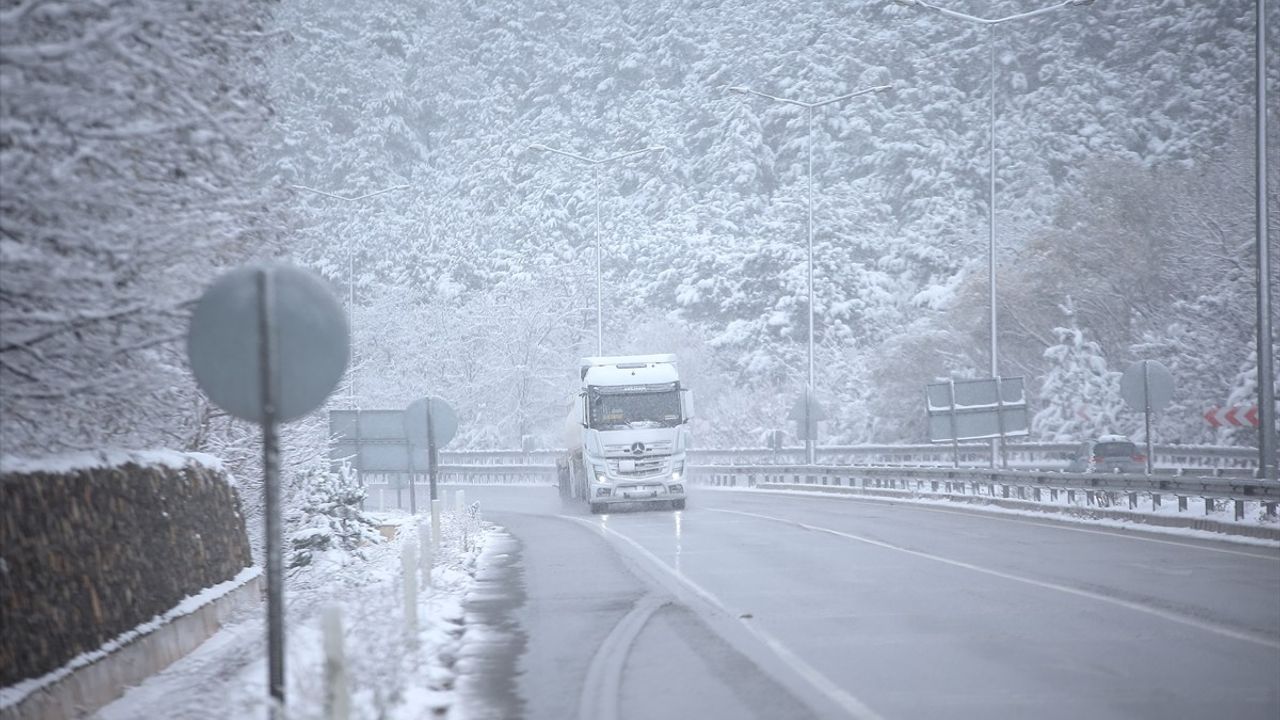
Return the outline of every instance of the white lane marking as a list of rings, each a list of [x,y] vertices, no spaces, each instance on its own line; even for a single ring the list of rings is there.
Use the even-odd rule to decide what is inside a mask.
[[[795,526],[808,530],[844,538],[1004,579],[1115,605],[1230,638],[1253,643],[1275,649],[1280,649],[1280,642],[1268,637],[1252,634],[1221,625],[1200,620],[1177,613],[1090,591],[1045,581],[1038,580],[928,553],[832,529],[761,514],[723,509],[707,509],[712,512],[725,513],[758,518]]]
[[[746,622],[738,621],[737,625],[763,644],[804,681],[811,687],[843,710],[848,716],[862,720],[883,720],[879,714],[841,688],[763,629]],[[638,555],[648,562],[653,569],[663,573],[668,582],[673,582],[689,591],[724,617],[729,618],[734,616],[718,598],[683,574],[675,572],[669,565],[634,540],[608,527],[603,523],[594,523],[579,517],[561,515],[560,517],[580,523],[625,544]]]
[[[973,517],[976,513],[1004,522],[1050,528],[1064,531],[1107,536],[1143,542],[1169,545],[1206,551],[1276,561],[1280,561],[1280,554],[1267,555],[1239,550],[1212,547],[1190,542],[1154,538],[1117,531],[1073,527],[1063,524],[1072,522],[1069,515],[1060,520],[1050,519],[1041,520],[1006,517],[977,506],[970,511],[932,507],[920,504],[909,498],[881,498],[830,493],[821,495],[803,491],[760,489],[740,492],[752,492],[814,499],[831,497],[843,500],[871,504],[900,504],[914,510]],[[1152,526],[1148,528],[1135,528],[1135,531],[1160,531],[1161,526]],[[1232,542],[1229,538],[1221,542]]]
[[[580,697],[578,717],[582,720],[615,720],[620,717],[619,708],[622,675],[627,658],[638,635],[655,613],[672,601],[646,594],[638,600],[633,608],[618,622],[598,648],[588,667]]]

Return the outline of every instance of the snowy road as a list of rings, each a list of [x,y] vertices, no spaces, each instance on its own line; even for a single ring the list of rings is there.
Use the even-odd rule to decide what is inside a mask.
[[[702,491],[684,512],[625,512],[595,517],[575,508],[565,511],[549,488],[468,488],[468,499],[480,499],[486,518],[505,526],[511,536],[471,609],[473,620],[492,625],[492,642],[474,644],[459,686],[468,717],[587,718],[762,718],[849,717],[1274,718],[1280,705],[1280,549],[1149,535],[911,505],[755,493]]]

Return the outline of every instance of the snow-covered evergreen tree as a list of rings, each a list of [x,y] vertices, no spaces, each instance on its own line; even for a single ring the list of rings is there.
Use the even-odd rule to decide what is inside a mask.
[[[299,476],[301,502],[295,511],[296,519],[290,524],[294,529],[290,537],[292,552],[288,565],[292,568],[313,565],[322,557],[327,557],[341,564],[353,554],[358,554],[361,547],[382,542],[383,538],[375,524],[362,510],[366,490],[357,483],[355,473],[344,467],[341,471],[313,470]]]
[[[1119,380],[1122,373],[1108,370],[1106,360],[1096,342],[1085,339],[1084,332],[1077,326],[1073,301],[1068,297],[1062,308],[1067,324],[1053,329],[1058,342],[1044,351],[1045,358],[1049,366],[1039,396],[1042,406],[1033,416],[1031,427],[1032,435],[1047,441],[1066,442],[1088,439],[1117,431],[1122,401],[1119,394]]]

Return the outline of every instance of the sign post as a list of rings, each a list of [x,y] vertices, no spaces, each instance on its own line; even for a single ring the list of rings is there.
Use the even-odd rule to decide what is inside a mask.
[[[429,401],[426,406],[426,422],[427,458],[430,509],[432,532],[432,546],[433,550],[440,546],[440,506],[437,485],[437,460],[432,407]]]
[[[241,267],[219,277],[200,298],[193,313],[187,339],[188,358],[197,383],[211,401],[235,417],[262,425],[268,597],[268,685],[272,718],[283,717],[285,704],[283,589],[278,424],[302,417],[323,403],[346,370],[349,347],[349,327],[340,305],[320,278],[304,270],[284,264],[270,263]]]
[[[415,457],[425,449],[431,508],[433,546],[438,547],[440,536],[438,487],[437,489],[438,448],[448,443],[456,434],[458,426],[457,415],[448,403],[437,397],[424,397],[413,402],[404,410],[403,425],[411,456]]]
[[[1129,407],[1144,412],[1144,425],[1146,452],[1146,474],[1150,475],[1153,471],[1153,440],[1151,430],[1151,416],[1153,411],[1163,410],[1171,401],[1174,389],[1173,377],[1166,367],[1156,361],[1143,360],[1131,364],[1123,373],[1120,384],[1121,396]]]
[[[799,439],[804,440],[806,449],[805,464],[814,464],[817,460],[817,423],[827,419],[824,407],[813,393],[806,387],[804,393],[797,398],[789,413],[789,418],[797,423]]]
[[[279,460],[277,412],[277,398],[274,380],[276,351],[272,322],[274,307],[274,293],[269,272],[260,270],[255,272],[259,295],[259,362],[262,403],[263,459],[268,588],[268,606],[269,692],[273,700],[273,713],[284,714],[284,662],[283,653],[284,639],[282,561],[282,527],[280,505]]]
[[[949,420],[953,452],[953,467],[960,468],[959,455],[959,434],[957,426],[955,411],[949,413]],[[956,403],[956,395],[954,378],[950,378],[948,384],[950,398],[950,407],[954,410]]]

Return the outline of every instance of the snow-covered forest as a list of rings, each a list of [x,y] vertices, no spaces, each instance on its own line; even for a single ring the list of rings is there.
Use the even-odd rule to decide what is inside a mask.
[[[1026,377],[1036,415],[1032,437],[1069,441],[1108,431],[1141,435],[1141,418],[1121,406],[1116,377],[1134,359],[1159,359],[1176,377],[1175,403],[1157,418],[1160,442],[1255,444],[1251,431],[1212,431],[1200,415],[1210,406],[1252,402],[1256,386],[1253,233],[1253,2],[1094,2],[993,31],[886,1],[589,2],[509,0],[421,3],[323,0],[75,3],[4,0],[0,13],[0,438],[6,453],[104,446],[210,449],[231,460],[251,454],[251,437],[204,401],[185,366],[183,337],[192,301],[220,271],[250,258],[285,257],[320,271],[352,309],[356,365],[332,405],[396,409],[429,392],[450,399],[463,419],[458,445],[514,448],[526,433],[555,446],[578,357],[595,352],[595,193],[590,167],[528,147],[537,143],[596,158],[659,144],[667,149],[604,166],[599,175],[605,352],[676,352],[699,399],[699,445],[758,445],[765,430],[782,427],[805,378],[807,131],[803,109],[727,91],[732,85],[811,102],[890,82],[894,89],[815,110],[813,132],[816,389],[828,407],[823,442],[923,442],[923,384],[988,374],[987,270],[989,39],[995,49],[1000,371]],[[996,16],[1027,9],[1019,0],[953,0],[964,12]],[[353,203],[295,188],[297,184],[351,197],[402,184],[410,187]],[[1280,173],[1272,161],[1271,227],[1275,239]],[[1271,78],[1280,78],[1280,52],[1271,52]],[[298,432],[322,428],[322,413]]]

